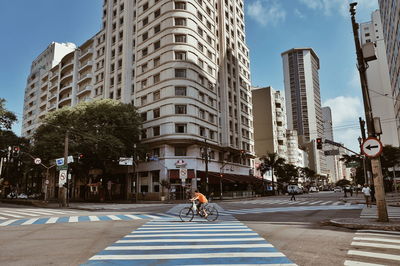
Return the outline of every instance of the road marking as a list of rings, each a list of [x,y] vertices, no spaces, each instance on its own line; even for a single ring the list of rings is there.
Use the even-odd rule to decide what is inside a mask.
[[[28,220],[21,224],[22,225],[28,225],[32,224],[40,218],[32,218]]]
[[[394,234],[400,235],[400,232],[392,231],[376,230],[359,230],[356,232],[369,232],[380,233],[384,233],[389,234],[387,233]]]
[[[122,219],[114,215],[107,215],[107,217],[111,218],[113,220],[122,220]]]
[[[191,229],[190,232],[190,234],[194,232],[206,232],[204,231],[211,232],[252,232],[252,230],[248,228],[244,229],[219,229],[195,230]],[[150,230],[146,231],[142,230],[137,230],[132,233],[136,234],[140,234],[155,233],[170,233],[188,231],[186,230],[170,230],[170,228],[169,228],[165,230]]]
[[[150,257],[148,254],[142,255],[96,255],[88,260],[153,260],[158,259],[156,260],[175,259],[201,259],[205,257],[205,254],[189,254],[152,254]],[[239,258],[260,257],[284,257],[285,255],[279,252],[237,252],[235,253],[207,253],[206,256],[208,258]]]
[[[13,214],[5,213],[1,213],[2,215],[9,216],[16,218],[23,218],[23,216]],[[3,211],[6,212],[8,211]]]
[[[358,233],[357,231],[356,235],[363,235],[370,236],[374,236],[389,237],[400,238],[400,235],[391,235],[387,234],[371,233]],[[398,232],[393,232],[396,233]]]
[[[361,237],[354,237],[353,240],[368,241],[377,241],[382,242],[395,243],[399,243],[400,245],[400,240],[392,239],[375,238]]]
[[[96,216],[89,216],[89,220],[92,221],[100,221],[100,219]]]
[[[336,206],[342,203],[341,201],[336,201],[336,202],[332,204],[332,205]]]
[[[133,215],[125,214],[124,216],[128,217],[135,220],[140,219],[142,219],[140,217]]]
[[[195,237],[206,236],[254,236],[258,234],[256,233],[236,233],[238,234],[233,233],[229,233],[211,234],[194,234],[189,233],[185,234],[150,234],[145,236],[148,237],[166,237],[189,236],[197,236]],[[132,235],[128,235],[125,237],[132,238],[143,237],[143,235],[135,234],[130,234]]]
[[[361,262],[356,261],[346,260],[344,263],[345,266],[386,266],[382,264],[377,264]]]
[[[105,250],[159,250],[180,249],[188,250],[195,249],[203,249],[210,248],[214,249],[229,248],[243,248],[244,244],[224,244],[218,245],[212,244],[214,245],[172,245],[152,246],[154,245],[148,246],[111,246],[106,248]],[[273,245],[271,244],[245,244],[246,249],[247,248],[256,248],[273,247]]]
[[[393,260],[400,261],[400,257],[399,255],[395,255],[384,253],[367,252],[354,250],[349,250],[348,253],[349,255],[353,255],[360,256],[377,258],[384,259],[388,259]]]
[[[23,211],[16,211],[4,210],[4,212],[9,213],[15,213],[23,215],[32,216],[38,216],[40,215],[25,212]],[[12,216],[13,215],[7,214],[4,215]],[[20,215],[19,217],[21,217]]]
[[[400,250],[400,246],[398,245],[382,244],[376,243],[358,242],[352,242],[351,245],[356,246],[372,247],[381,248],[398,249]]]
[[[206,227],[199,226],[201,227],[193,226],[190,226],[186,227],[170,227],[166,228],[162,227],[155,227],[143,228],[143,227],[136,230],[137,231],[147,231],[145,232],[152,230],[165,230],[170,229],[174,230],[185,231],[195,229],[203,229]],[[218,229],[218,231],[222,231],[219,229],[248,229],[248,227],[244,226],[220,226],[222,227],[214,226],[211,225],[207,227],[207,231],[209,231],[213,229]]]
[[[209,241],[216,242],[237,241],[260,241],[264,240],[264,238],[258,237],[254,237],[252,238],[232,238],[226,239],[228,238],[204,239],[195,239],[197,240],[189,239],[172,239],[174,240],[168,239],[155,239],[157,240],[152,239],[148,239],[128,240],[124,240],[126,239],[116,241],[116,243],[136,243],[157,242],[166,242],[170,243],[172,241],[176,243],[179,242],[188,242],[192,243],[193,241],[198,242],[211,242]]]
[[[0,223],[0,226],[5,226],[10,224],[18,220],[14,219],[13,220],[9,220],[2,223]]]
[[[60,217],[51,217],[48,221],[47,220],[45,224],[51,224],[56,223],[59,218]]]
[[[78,222],[78,216],[71,216],[70,218],[69,216],[69,221],[67,222]]]

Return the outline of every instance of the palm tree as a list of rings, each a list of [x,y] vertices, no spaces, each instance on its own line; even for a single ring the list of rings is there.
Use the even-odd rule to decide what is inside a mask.
[[[285,163],[285,159],[280,157],[279,156],[277,153],[267,153],[267,155],[265,155],[260,158],[263,163],[271,169],[272,175],[272,186],[273,194],[275,195],[274,173],[274,171],[277,167],[281,166]]]

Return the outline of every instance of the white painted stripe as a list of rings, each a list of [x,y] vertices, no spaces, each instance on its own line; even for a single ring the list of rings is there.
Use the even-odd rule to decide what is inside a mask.
[[[251,238],[230,238],[206,239],[172,239],[174,240],[168,239],[137,239],[131,240],[125,239],[116,241],[116,243],[139,243],[160,242],[164,242],[171,243],[171,241],[176,242],[189,242],[191,243],[195,241],[196,242],[220,242],[241,241],[245,242],[250,241],[265,241],[265,239],[260,237],[255,237]]]
[[[388,259],[393,260],[400,261],[400,257],[399,255],[395,255],[384,253],[367,252],[354,250],[349,250],[348,253],[348,255],[352,255],[368,257],[383,259]]]
[[[0,216],[0,219],[8,219],[8,218]]]
[[[400,249],[400,245],[381,244],[377,243],[358,242],[357,242],[352,242],[351,245],[358,246],[371,247],[382,248],[399,249]]]
[[[6,226],[18,220],[14,219],[12,220],[10,220],[0,223],[0,226]]]
[[[5,214],[3,215],[6,215],[16,217],[20,217],[22,216],[17,216],[9,214],[7,213],[13,213],[22,215],[33,216],[37,216],[39,215],[24,212],[20,211],[12,211],[4,210]]]
[[[71,216],[70,218],[69,216],[69,221],[67,221],[71,223],[72,222],[78,222],[78,216]]]
[[[191,228],[190,233],[197,232],[231,232],[231,231],[238,232],[252,232],[252,230],[247,228],[239,229],[206,229],[206,228],[203,230],[194,230],[192,229]],[[163,230],[145,230],[147,231],[142,230],[138,230],[134,231],[134,234],[138,234],[157,233],[167,233],[182,232],[186,230],[170,230],[170,228]]]
[[[28,220],[21,224],[22,225],[28,225],[32,224],[40,218],[32,218]]]
[[[356,232],[366,232],[381,233],[387,233],[400,235],[400,232],[395,231],[391,231],[377,230],[359,230]]]
[[[107,215],[107,217],[111,218],[113,220],[120,220],[122,219],[114,215]]]
[[[23,216],[12,214],[4,213],[0,213],[2,215],[8,216],[16,218],[23,218]]]
[[[124,216],[128,217],[134,220],[141,219],[140,217],[134,215],[130,215],[126,214]]]
[[[212,229],[232,229],[230,230],[239,229],[248,229],[248,227],[244,226],[238,226],[232,227],[228,226],[218,227],[213,226],[205,227],[190,226],[186,227],[158,227],[144,228],[140,228],[135,231],[142,231],[146,232],[152,230],[177,230],[182,231],[194,229],[203,229],[207,231],[211,230]]]
[[[327,201],[320,204],[321,205],[326,205],[330,203],[332,203],[332,201]]]
[[[374,236],[388,237],[391,238],[400,238],[400,235],[383,234],[381,233],[382,234],[376,233],[368,233],[358,232],[354,234],[359,235]]]
[[[250,236],[259,235],[256,233],[233,233],[207,234],[195,234],[187,233],[185,234],[153,234],[143,235],[145,234],[137,235],[127,235],[126,237],[132,238],[143,237],[168,237],[187,236],[205,237],[208,236]]]
[[[263,257],[284,257],[284,254],[277,252],[236,252],[234,253],[218,253],[196,254],[151,254],[151,257],[147,254],[143,255],[96,255],[89,259],[90,260],[149,260],[174,259],[189,259],[206,258],[204,257],[211,258],[240,258]]]
[[[148,223],[142,226],[141,228],[153,227],[157,227],[161,226],[166,227],[182,227],[195,226],[199,226],[207,228],[209,228],[209,226],[233,226],[238,225],[243,226],[243,224],[241,223],[225,223],[215,224],[206,222],[202,223],[190,222],[189,223],[185,223],[169,224],[164,224]],[[129,217],[133,215],[131,215],[124,215]],[[140,219],[140,217],[137,217],[137,219]]]
[[[335,205],[334,206],[341,204],[343,202],[339,201],[336,201],[336,202],[331,205]]]
[[[92,221],[100,221],[100,219],[96,216],[89,216],[89,220]]]
[[[145,216],[150,218],[151,219],[159,219],[162,218],[157,216],[146,214],[142,214]]]
[[[352,204],[350,203],[345,203],[345,206],[350,206]]]
[[[377,264],[361,262],[357,261],[346,260],[344,263],[344,266],[386,266],[382,264]]]
[[[252,265],[263,266],[299,266],[296,264],[288,264],[284,263],[286,264],[234,264],[234,266],[248,266]],[[208,266],[232,266],[232,264],[205,264]],[[185,264],[185,266],[197,266],[199,265],[195,265]]]
[[[49,224],[56,223],[56,221],[60,218],[58,217],[52,217],[48,220],[47,220],[45,224]]]
[[[240,244],[223,244],[219,245],[173,245],[151,246],[111,246],[106,248],[105,250],[161,250],[178,249],[182,249],[186,250],[191,249],[204,249],[211,248],[215,249],[230,248],[262,248],[273,247],[273,245],[271,244],[244,244],[246,245]]]
[[[392,239],[375,238],[361,237],[354,237],[353,240],[368,241],[377,241],[382,242],[395,243],[399,243],[400,245],[400,240]]]
[[[164,218],[166,217],[169,218],[167,217],[172,218],[176,218],[179,216],[177,215],[171,215],[163,213],[158,213],[157,215],[161,216],[161,218]]]
[[[76,211],[69,211],[65,210],[61,211],[62,210],[46,209],[25,209],[26,211],[30,211],[37,212],[37,211],[49,213],[56,214],[63,214],[72,213],[76,213]]]

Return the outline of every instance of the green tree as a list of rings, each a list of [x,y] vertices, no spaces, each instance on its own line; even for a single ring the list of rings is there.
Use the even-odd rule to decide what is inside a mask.
[[[351,184],[352,183],[348,180],[346,179],[342,179],[336,182],[336,186],[343,187]]]
[[[299,169],[300,173],[300,175],[304,178],[305,182],[309,184],[315,182],[316,174],[317,173],[313,170],[307,167],[304,167]]]
[[[352,178],[354,179],[353,182],[357,184],[364,184],[365,182],[364,172],[363,165],[363,160],[360,156],[354,155],[350,155],[344,154],[340,160],[343,161],[344,161],[345,164],[352,163],[357,163],[357,166],[355,167],[356,171],[356,173],[354,177]]]
[[[285,159],[280,157],[279,157],[277,153],[266,153],[268,154],[263,156],[259,159],[265,164],[265,166],[269,167],[272,173],[272,186],[273,194],[275,194],[274,172],[276,169],[277,168],[281,166],[285,163]]]
[[[383,148],[383,152],[381,158],[381,162],[383,171],[385,175],[389,175],[389,171],[388,168],[391,168],[396,165],[400,164],[400,148],[398,147],[394,147],[390,145],[385,145]]]
[[[2,98],[0,98],[0,130],[9,129],[7,130],[11,129],[13,123],[17,121],[17,119],[14,113],[6,109],[5,108],[5,104],[6,100]]]
[[[69,136],[69,154],[74,155],[83,154],[84,165],[86,169],[93,168],[102,169],[104,174],[108,166],[113,165],[120,156],[127,157],[133,156],[135,152],[135,146],[138,142],[140,131],[141,122],[140,117],[135,107],[130,104],[125,104],[109,99],[83,103],[73,107],[63,108],[54,112],[49,113],[45,118],[42,125],[38,128],[34,136],[34,153],[40,155],[47,160],[63,157],[64,151],[64,141],[67,131]]]

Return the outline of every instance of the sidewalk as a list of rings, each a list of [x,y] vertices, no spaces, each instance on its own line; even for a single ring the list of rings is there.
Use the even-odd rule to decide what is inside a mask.
[[[349,193],[348,192],[348,197],[343,197],[345,196],[340,197],[340,201],[341,200],[344,202],[349,202],[355,204],[363,204],[365,203],[365,199],[362,193],[358,193],[358,195],[357,196],[355,192],[351,198]],[[390,206],[400,206],[400,193],[387,193],[385,196],[386,201],[389,207]]]

